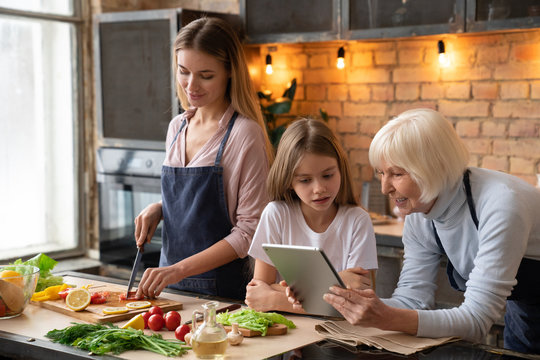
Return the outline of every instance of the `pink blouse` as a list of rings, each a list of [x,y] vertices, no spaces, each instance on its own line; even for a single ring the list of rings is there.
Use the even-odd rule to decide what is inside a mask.
[[[254,121],[239,114],[233,127],[223,153],[222,160],[224,188],[230,219],[233,226],[229,235],[225,238],[235,250],[240,258],[246,257],[262,211],[268,201],[266,189],[266,181],[269,169],[269,165],[266,153],[263,129]],[[189,120],[195,113],[197,109],[191,109],[174,118],[169,125],[166,142],[166,157],[163,165],[173,167],[185,167],[186,159],[186,130],[189,125]],[[230,105],[219,122],[218,130],[197,153],[186,167],[194,167],[213,166],[220,143],[226,132],[228,123],[235,110]],[[185,117],[188,122],[171,148],[171,144]]]

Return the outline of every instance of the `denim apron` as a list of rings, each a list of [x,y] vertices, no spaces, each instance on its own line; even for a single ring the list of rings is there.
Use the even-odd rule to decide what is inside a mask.
[[[223,169],[220,165],[226,143],[238,115],[235,111],[229,122],[226,133],[220,144],[215,161],[214,166],[192,167],[175,167],[163,166],[161,177],[163,220],[164,218],[160,267],[171,265],[200,252],[210,247],[230,234],[233,227],[230,220],[225,195],[223,181]],[[173,289],[244,300],[247,283],[250,279],[249,268],[249,261],[247,257],[243,259],[236,259],[229,263],[204,273],[184,279],[178,283],[169,285]],[[188,121],[184,120],[173,141],[171,147]]]
[[[540,261],[531,259],[523,258],[521,262],[516,275],[517,283],[507,300],[506,304],[504,336],[504,347],[508,349],[525,353],[540,353]],[[464,292],[466,280],[455,270],[449,258],[447,264],[447,273],[450,284],[455,289]],[[478,220],[473,201],[469,177],[471,170],[466,170],[463,180],[466,192],[468,205],[473,221],[478,229]],[[434,224],[432,221],[433,227],[437,244],[443,255],[446,255]]]

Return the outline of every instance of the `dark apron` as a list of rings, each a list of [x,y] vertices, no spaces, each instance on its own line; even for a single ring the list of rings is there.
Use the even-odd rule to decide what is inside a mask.
[[[523,257],[516,275],[517,283],[507,300],[505,316],[504,341],[504,347],[508,349],[525,353],[540,353],[540,261],[524,258]],[[447,273],[451,286],[455,289],[463,292],[465,289],[464,285],[466,281],[454,268],[449,258],[447,264]],[[468,205],[473,221],[478,229],[478,220],[473,201],[469,177],[471,170],[466,170],[463,180],[466,192]],[[446,255],[433,221],[432,221],[433,227],[437,244],[440,249],[442,254]]]
[[[160,267],[171,265],[200,252],[210,247],[230,234],[233,227],[230,221],[223,184],[223,169],[220,165],[223,152],[227,141],[238,114],[235,112],[231,118],[225,135],[221,143],[213,166],[195,167],[175,167],[163,166],[161,178],[163,218],[164,219]],[[249,271],[249,261],[247,257],[243,259],[236,259],[229,263],[202,274],[186,278],[178,283],[169,285],[170,288],[210,295],[214,295],[234,299],[245,299],[246,286],[251,277]],[[188,121],[184,120],[171,145],[175,143],[179,134]]]

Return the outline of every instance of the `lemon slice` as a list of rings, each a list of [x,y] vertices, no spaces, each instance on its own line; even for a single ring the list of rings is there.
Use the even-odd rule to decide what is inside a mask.
[[[126,307],[129,309],[141,309],[149,307],[152,305],[149,301],[134,301],[136,302],[131,302],[126,304]]]
[[[139,314],[135,316],[124,325],[120,328],[125,329],[126,329],[130,327],[137,330],[144,330],[145,326],[144,318],[143,318],[142,314]]]
[[[103,313],[106,314],[119,314],[126,313],[130,310],[126,307],[107,307],[103,309]]]
[[[81,288],[77,288],[79,289],[74,289],[69,292],[65,300],[67,306],[72,310],[77,311],[81,311],[85,309],[89,305],[91,301],[91,295],[88,290]]]

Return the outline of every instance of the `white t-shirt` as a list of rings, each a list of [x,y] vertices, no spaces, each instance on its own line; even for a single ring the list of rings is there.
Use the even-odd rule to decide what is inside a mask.
[[[314,232],[306,223],[298,201],[291,206],[282,201],[275,201],[269,203],[264,209],[249,250],[248,254],[254,258],[261,260],[273,266],[273,264],[262,248],[262,243],[308,246],[322,248],[337,272],[354,267],[362,267],[366,269],[377,269],[377,257],[376,242],[372,224],[368,213],[358,206],[340,206],[334,219],[325,232],[321,233]]]

